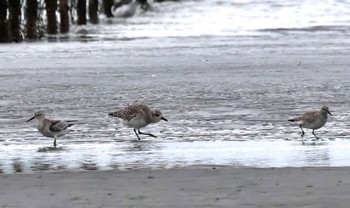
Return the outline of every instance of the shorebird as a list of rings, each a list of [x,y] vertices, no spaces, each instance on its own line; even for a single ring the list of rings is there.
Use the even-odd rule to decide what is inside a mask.
[[[140,140],[140,138],[138,134],[142,134],[147,135],[152,137],[156,137],[155,135],[148,133],[144,133],[140,131],[140,128],[142,128],[148,125],[148,124],[155,123],[159,122],[160,120],[169,121],[163,117],[161,112],[158,110],[152,110],[147,106],[143,104],[135,104],[133,105],[129,105],[126,107],[119,110],[118,111],[109,113],[108,115],[119,118],[122,122],[125,125],[133,128],[138,140]]]
[[[75,124],[71,123],[76,121],[72,120],[68,121],[54,120],[46,119],[44,113],[40,111],[36,112],[35,112],[34,116],[28,120],[26,121],[28,122],[36,118],[37,120],[37,128],[40,133],[44,136],[54,138],[54,142],[53,144],[56,149],[56,138],[62,136],[63,136],[69,132],[68,126],[69,127],[70,127]]]
[[[303,138],[303,142],[304,142],[304,138],[303,137],[305,133],[302,127],[314,130],[312,132],[312,133],[318,141],[319,138],[316,136],[314,131],[324,126],[327,121],[327,114],[332,115],[330,112],[328,107],[327,106],[323,106],[319,111],[314,111],[306,112],[303,114],[293,119],[287,120],[293,122],[297,121],[301,121],[301,123],[299,126],[302,131],[301,137]]]
[[[139,2],[138,1],[128,0],[122,0],[118,2],[113,6],[113,8],[112,13],[114,17],[126,18],[134,16],[134,15],[136,12],[137,8],[139,4]]]

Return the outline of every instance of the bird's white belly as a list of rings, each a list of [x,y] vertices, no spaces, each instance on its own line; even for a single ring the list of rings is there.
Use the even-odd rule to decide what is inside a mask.
[[[326,121],[326,120],[323,121],[319,119],[318,119],[313,122],[312,123],[306,122],[302,124],[302,127],[312,129],[318,129],[325,125]]]
[[[127,126],[130,127],[137,129],[139,129],[146,126],[147,124],[144,119],[138,118],[136,118],[138,117],[134,118],[128,121],[124,120],[122,120],[122,123]]]

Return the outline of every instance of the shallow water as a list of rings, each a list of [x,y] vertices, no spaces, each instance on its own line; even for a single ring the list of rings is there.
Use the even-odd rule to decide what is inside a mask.
[[[90,40],[127,40],[170,37],[236,36],[255,36],[275,34],[285,34],[309,32],[334,33],[338,33],[349,32],[350,28],[349,26],[350,14],[348,7],[349,1],[336,0],[332,1],[324,0],[241,0],[183,0],[179,3],[173,2],[155,3],[151,4],[153,8],[148,12],[138,11],[133,18],[125,19],[121,18],[105,19],[103,15],[100,16],[101,22],[98,26],[85,26],[72,29],[77,32],[74,37],[84,37]]]
[[[261,167],[346,166],[350,163],[348,130],[350,75],[348,56],[350,43],[347,30],[336,30],[342,22],[332,22],[332,26],[320,31],[306,30],[295,30],[296,25],[290,25],[288,31],[278,29],[281,25],[270,28],[241,29],[239,34],[234,32],[205,34],[195,29],[192,36],[188,28],[179,28],[183,35],[176,35],[171,29],[162,36],[152,35],[152,28],[158,27],[156,23],[143,24],[143,37],[135,35],[140,29],[143,18],[165,21],[165,17],[155,19],[146,15],[177,15],[182,12],[167,13],[157,12],[137,16],[128,20],[113,20],[112,26],[105,24],[94,27],[95,41],[88,42],[80,41],[49,43],[45,42],[1,45],[0,52],[0,156],[0,170],[5,173],[47,171],[104,170],[115,169],[125,170],[181,167],[191,165],[219,165]],[[107,113],[134,102],[142,102],[160,110],[170,122],[163,122],[147,127],[143,131],[156,134],[158,138],[142,137],[142,141],[138,142],[132,130],[117,123]],[[36,109],[46,110],[48,118],[78,120],[71,133],[58,141],[59,151],[49,150],[53,140],[40,135],[35,128],[35,122],[26,123]],[[296,124],[291,124],[286,120],[307,110],[317,110],[323,105],[328,105],[333,115],[325,126],[315,132],[322,140],[312,145],[312,131],[306,130],[307,145],[301,145],[300,130]],[[195,3],[189,0],[181,4],[158,4],[159,8],[172,8]],[[175,25],[184,26],[180,17],[172,17]],[[194,16],[199,12],[193,7],[185,7]],[[120,21],[127,23],[124,28],[120,28]],[[216,0],[214,5],[228,4]],[[314,27],[311,23],[304,27]],[[114,32],[117,26],[120,32]],[[184,21],[192,20],[189,16]]]
[[[1,170],[6,173],[19,171],[28,172],[47,170],[120,169],[166,168],[206,164],[263,167],[304,166],[330,166],[349,165],[348,144],[348,121],[349,98],[347,94],[350,87],[348,80],[350,74],[346,58],[346,50],[335,55],[329,52],[326,43],[321,50],[315,51],[307,47],[303,53],[291,46],[287,54],[281,52],[285,46],[279,46],[278,41],[255,40],[255,45],[251,40],[245,41],[214,39],[205,50],[191,46],[170,44],[166,47],[152,47],[146,41],[121,43],[115,48],[115,42],[93,43],[22,44],[5,46],[7,65],[1,65],[1,127],[0,140]],[[138,143],[133,131],[115,122],[107,113],[134,102],[143,102],[162,111],[169,122],[163,122],[147,127],[143,131],[155,133],[159,138],[144,138]],[[333,114],[326,126],[316,132],[324,141],[311,145],[301,146],[299,126],[287,122],[286,120],[306,110],[316,110],[326,103]],[[36,131],[35,122],[25,123],[37,109],[46,110],[48,117],[62,119],[77,119],[78,123],[67,137],[58,140],[60,151],[44,151],[52,145],[52,139],[43,137]],[[313,139],[311,131],[306,131],[306,140]],[[270,50],[271,54],[262,54],[260,50]],[[37,53],[29,53],[33,49]]]
[[[118,142],[93,143],[85,142],[77,143],[73,141],[65,140],[59,150],[53,151],[36,151],[43,148],[43,142],[37,142],[24,147],[11,145],[1,147],[2,152],[8,152],[1,164],[2,171],[5,173],[18,172],[57,171],[98,170],[109,170],[116,169],[120,170],[147,169],[158,169],[180,167],[195,165],[212,165],[213,167],[223,165],[238,167],[277,167],[342,166],[348,166],[350,157],[347,152],[350,147],[350,143],[348,140],[336,141],[324,141],[315,143],[309,142],[305,145],[301,145],[300,141],[237,141],[202,141],[186,142],[160,141],[148,140],[140,142],[132,141],[126,142],[122,141]]]

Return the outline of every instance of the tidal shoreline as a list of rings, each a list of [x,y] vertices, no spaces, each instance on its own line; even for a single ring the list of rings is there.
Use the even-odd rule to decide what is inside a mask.
[[[3,45],[2,64],[0,68],[1,101],[0,138],[0,169],[5,173],[16,173],[19,168],[25,173],[45,171],[77,171],[91,168],[100,170],[185,167],[191,165],[213,164],[218,165],[260,167],[345,166],[349,164],[348,146],[349,90],[349,40],[342,34],[305,33],[302,37],[297,35],[252,37],[208,37],[155,39],[124,41],[54,43],[10,44]],[[159,138],[142,138],[142,142],[135,142],[134,133],[122,125],[107,117],[107,113],[129,104],[140,102],[161,110],[164,115],[169,118],[169,122],[146,127],[145,131],[157,134]],[[48,118],[80,121],[72,128],[74,131],[57,142],[64,151],[52,152],[37,151],[51,145],[53,141],[38,134],[34,123],[25,123],[38,110],[48,111]],[[321,139],[318,146],[302,146],[300,141],[300,130],[297,125],[290,124],[287,120],[306,111],[318,109],[326,104],[334,114],[323,128],[317,131]],[[313,139],[311,132],[306,130],[305,139]]]

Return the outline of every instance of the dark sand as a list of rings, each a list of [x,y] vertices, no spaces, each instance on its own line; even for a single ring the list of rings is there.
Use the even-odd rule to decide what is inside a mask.
[[[348,207],[350,201],[349,197],[350,191],[350,168],[284,168],[276,169],[272,168],[266,169],[218,167],[193,167],[182,169],[148,171],[144,170],[124,172],[116,171],[108,171],[74,172],[1,175],[0,180],[0,207],[24,207],[29,208],[52,207],[82,207],[86,208],[109,207],[234,207],[304,207],[325,208]]]

